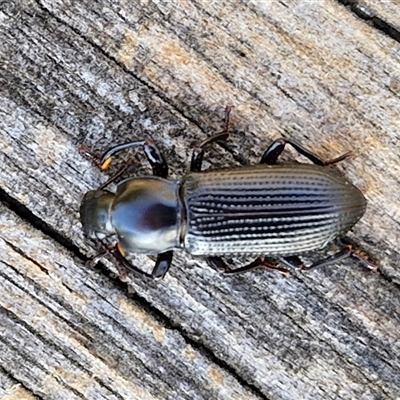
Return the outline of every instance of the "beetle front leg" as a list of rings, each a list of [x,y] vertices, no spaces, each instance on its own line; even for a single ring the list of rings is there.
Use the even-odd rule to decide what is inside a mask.
[[[163,279],[165,275],[168,271],[172,262],[173,255],[173,251],[166,251],[168,252],[158,254],[155,266],[151,274],[152,278],[157,279]]]
[[[91,265],[94,265],[98,263],[100,259],[108,254],[110,254],[114,257],[117,262],[115,266],[116,266],[119,274],[119,278],[121,281],[125,281],[127,276],[127,270],[132,270],[144,276],[148,277],[152,277],[152,274],[149,274],[141,270],[128,261],[124,256],[119,247],[118,244],[111,246],[107,246],[104,242],[100,241],[101,244],[104,250],[93,257],[90,260]]]
[[[153,278],[153,275],[143,271],[137,267],[133,265],[130,261],[125,258],[124,253],[118,244],[117,244],[107,250],[114,256],[114,257],[117,261],[118,265],[117,268],[120,274],[120,279],[125,278],[127,272],[121,269],[121,265],[124,269],[131,270],[143,276],[150,277],[148,278]]]
[[[312,162],[317,165],[325,166],[334,164],[339,162],[345,159],[353,156],[353,152],[348,152],[334,159],[328,161],[324,161],[319,157],[303,147],[294,141],[281,138],[274,141],[270,146],[264,153],[260,161],[260,164],[274,165],[284,149],[286,144],[290,145],[299,153],[307,158]]]
[[[148,140],[143,140],[145,141],[130,142],[118,145],[113,147],[105,152],[101,158],[99,163],[102,170],[104,170],[108,168],[114,155],[119,152],[131,148],[138,147],[142,146],[147,159],[151,166],[152,167],[153,175],[158,177],[167,178],[168,174],[168,165],[163,155],[156,145],[152,141]]]
[[[117,145],[106,151],[100,159],[89,153],[85,147],[81,146],[80,152],[85,154],[88,157],[103,171],[109,168],[113,156],[117,153],[128,149],[142,146],[147,159],[151,165],[154,176],[158,176],[166,179],[168,175],[168,165],[163,155],[156,145],[152,141],[146,140],[142,141],[130,142]],[[120,169],[117,173],[113,175],[103,184],[97,190],[103,189],[120,177],[131,165],[132,161],[130,159],[125,166]]]
[[[123,251],[117,243],[110,251],[121,265],[128,269],[132,270],[140,274],[153,279],[163,279],[165,275],[168,271],[172,262],[173,254],[172,250],[167,252],[158,254],[157,257],[156,262],[151,274],[148,273],[141,270],[137,267],[133,265],[130,261],[125,258]]]
[[[214,269],[224,274],[231,275],[235,274],[239,274],[251,271],[258,268],[264,268],[269,270],[278,271],[286,275],[290,272],[283,268],[277,266],[273,264],[269,263],[265,260],[263,258],[259,257],[248,265],[234,269],[232,269],[221,259],[223,258],[217,257],[212,256],[207,258],[208,264]]]
[[[119,152],[131,148],[144,146],[143,147],[144,152],[151,166],[153,171],[153,175],[161,177],[166,178],[168,174],[168,165],[164,157],[158,148],[153,142],[149,140],[143,141],[130,142],[126,143],[115,146],[108,150],[104,153],[100,160],[100,167],[103,171],[108,168],[114,155]]]
[[[115,146],[104,153],[104,154],[96,163],[99,167],[103,171],[109,168],[113,156],[118,152],[129,149],[129,148],[142,146],[146,156],[152,168],[153,174],[154,176],[158,176],[166,179],[168,175],[168,165],[163,155],[154,143],[150,141],[139,141],[137,142],[131,142]],[[118,172],[113,175],[104,183],[97,189],[99,190],[103,189],[119,178],[132,164],[132,160],[129,160],[126,165],[121,168]]]

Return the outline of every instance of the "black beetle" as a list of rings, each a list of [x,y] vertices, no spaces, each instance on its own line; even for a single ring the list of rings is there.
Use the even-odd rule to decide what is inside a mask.
[[[230,269],[220,257],[227,255],[273,256],[288,266],[305,268],[297,255],[303,253],[321,249],[338,237],[346,233],[364,214],[367,202],[360,190],[328,166],[347,158],[352,153],[347,153],[327,163],[292,140],[278,139],[264,152],[259,165],[207,171],[200,171],[206,144],[228,139],[227,129],[223,133],[210,137],[194,150],[189,173],[180,181],[167,180],[168,166],[162,154],[151,141],[136,141],[116,146],[107,151],[100,160],[103,167],[107,166],[115,153],[133,147],[142,147],[152,167],[154,176],[128,178],[119,183],[115,194],[103,189],[121,173],[96,190],[90,191],[84,196],[80,209],[81,221],[85,232],[89,237],[100,240],[113,236],[117,238],[118,244],[107,248],[121,264],[142,274],[156,278],[163,277],[171,264],[173,250],[184,249],[190,254],[207,256],[211,266],[228,274],[244,272],[260,266],[285,272],[285,270],[260,257],[250,264],[236,269]],[[157,254],[157,261],[151,274],[146,273],[131,264],[124,256],[128,253]],[[287,143],[315,164],[275,164]],[[372,270],[376,267],[365,258],[348,246],[344,250],[307,268],[326,265],[350,256],[356,257]],[[228,127],[229,109],[226,121]]]

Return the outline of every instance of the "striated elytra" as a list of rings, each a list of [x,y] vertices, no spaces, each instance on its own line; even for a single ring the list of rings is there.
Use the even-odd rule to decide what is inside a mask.
[[[323,248],[335,238],[347,232],[364,214],[366,206],[365,198],[359,190],[333,170],[326,167],[303,164],[287,165],[257,166],[202,173],[191,173],[186,176],[181,184],[182,201],[186,216],[185,230],[183,243],[185,250],[194,255],[214,255],[233,254],[290,256]]]

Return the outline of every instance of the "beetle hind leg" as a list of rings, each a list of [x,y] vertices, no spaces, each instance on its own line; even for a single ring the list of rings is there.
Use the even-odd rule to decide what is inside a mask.
[[[374,271],[378,270],[377,266],[368,260],[368,258],[359,251],[354,249],[348,245],[344,249],[337,253],[322,260],[320,260],[307,267],[301,268],[304,270],[308,270],[333,264],[349,257],[353,257],[359,261],[368,269]]]
[[[278,271],[286,275],[290,272],[286,269],[282,268],[271,263],[260,257],[259,257],[252,262],[242,267],[231,269],[221,257],[209,256],[211,257],[207,257],[207,261],[210,266],[214,269],[224,274],[229,275],[239,274],[251,271],[258,268],[264,268],[269,270]]]

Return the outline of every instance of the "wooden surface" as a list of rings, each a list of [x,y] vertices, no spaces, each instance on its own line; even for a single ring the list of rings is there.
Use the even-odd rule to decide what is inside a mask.
[[[26,0],[0,2],[0,193],[1,203],[0,322],[0,399],[400,399],[400,272],[400,189],[400,80],[399,5],[397,0],[366,3],[374,18],[357,15],[360,3],[330,1],[109,1]],[[370,273],[350,259],[331,267],[287,276],[260,271],[228,278],[213,272],[203,260],[177,253],[169,275],[161,282],[150,282],[131,274],[126,284],[117,279],[113,265],[105,261],[95,269],[85,263],[97,250],[82,235],[78,212],[81,196],[107,179],[78,151],[82,143],[98,154],[114,143],[141,138],[155,139],[169,161],[172,179],[181,177],[187,169],[191,147],[220,129],[225,105],[233,105],[231,147],[236,159],[256,163],[266,146],[276,137],[294,138],[327,160],[351,149],[358,155],[337,167],[366,193],[369,210],[349,235],[350,242],[367,253],[380,265],[380,272]],[[235,164],[230,153],[216,146],[207,153],[206,168]],[[150,173],[141,155],[137,155],[137,174]],[[144,256],[134,258],[136,265],[150,269],[152,261]],[[283,160],[297,157],[289,150]],[[318,253],[307,261],[322,257]]]

